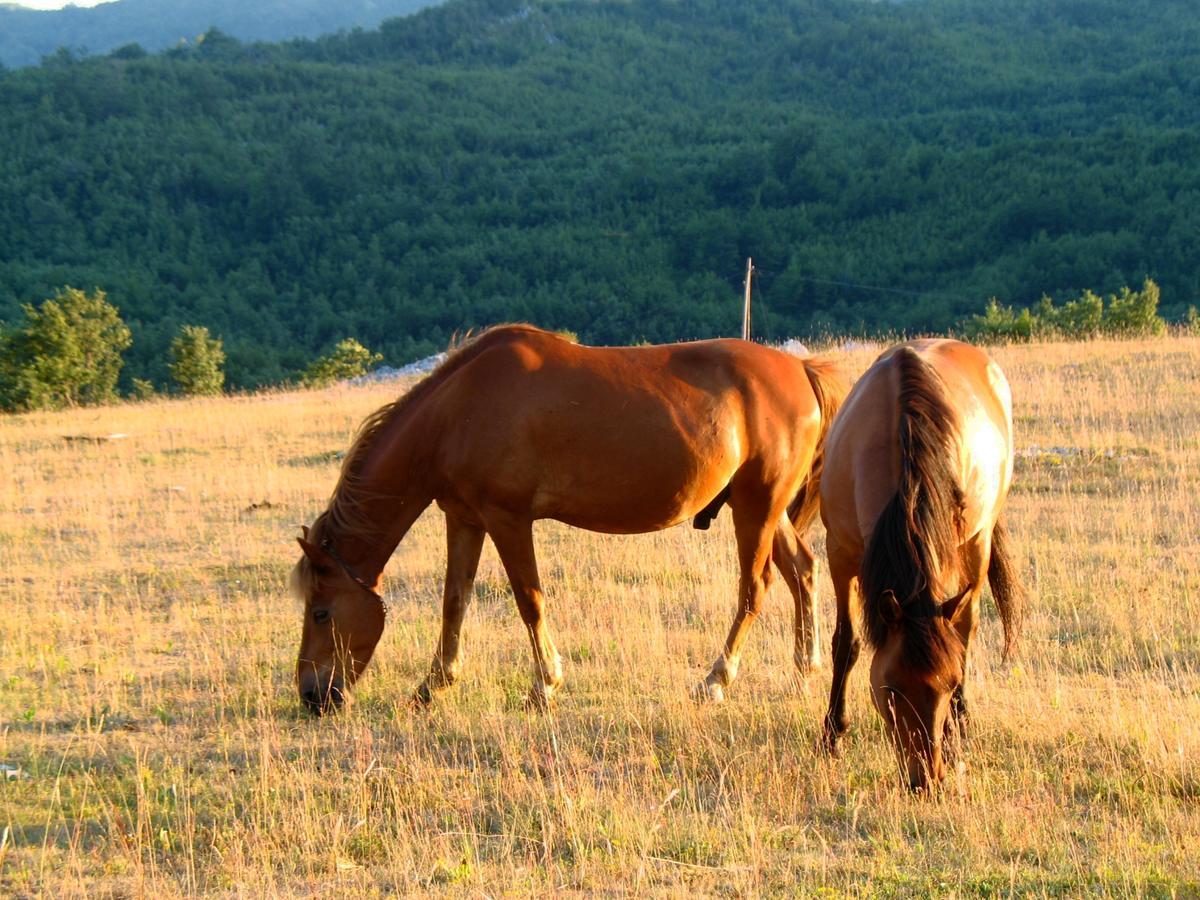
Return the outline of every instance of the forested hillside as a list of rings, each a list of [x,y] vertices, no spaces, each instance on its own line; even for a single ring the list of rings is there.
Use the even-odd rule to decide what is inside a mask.
[[[343,30],[376,27],[386,18],[407,14],[439,0],[235,0],[116,0],[87,8],[69,6],[55,11],[33,10],[0,1],[0,64],[11,67],[33,65],[62,48],[75,55],[102,54],[133,43],[147,50],[158,50],[193,41],[214,27],[243,40],[277,41],[302,37],[314,37]]]
[[[748,254],[759,264],[757,328],[766,337],[825,330],[946,329],[994,295],[1009,303],[1157,280],[1167,316],[1178,316],[1200,296],[1200,16],[1183,0],[911,0],[901,4],[830,0],[564,0],[453,0],[370,32],[276,46],[246,46],[222,35],[154,57],[128,49],[102,59],[54,62],[0,74],[0,319],[66,285],[105,290],[134,330],[126,377],[165,378],[165,349],[182,323],[202,324],[225,339],[231,383],[247,385],[284,378],[348,335],[395,362],[440,347],[454,330],[515,318],[574,330],[587,342],[662,340],[737,333],[741,270]]]

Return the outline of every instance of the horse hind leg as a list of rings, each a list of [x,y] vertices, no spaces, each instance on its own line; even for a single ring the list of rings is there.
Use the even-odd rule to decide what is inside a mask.
[[[561,659],[548,630],[543,612],[544,599],[536,563],[531,521],[514,521],[506,516],[487,522],[487,528],[509,578],[519,613],[530,637],[534,662],[534,680],[528,699],[529,706],[544,710],[563,682]]]
[[[794,631],[794,665],[802,676],[821,666],[815,587],[816,560],[807,542],[797,533],[789,520],[784,517],[776,530],[772,550],[772,559],[776,568],[781,574],[793,597],[795,608]]]
[[[726,689],[736,677],[744,644],[749,628],[760,612],[767,588],[771,549],[776,522],[783,510],[761,509],[768,504],[762,501],[756,502],[747,498],[731,504],[737,542],[740,569],[738,605],[734,620],[720,655],[713,664],[708,675],[693,691],[697,700],[723,701]]]
[[[443,594],[441,634],[429,673],[414,692],[414,701],[423,705],[430,703],[435,693],[454,684],[460,672],[460,638],[462,623],[473,593],[474,582],[485,534],[483,529],[448,514],[446,518],[447,564]]]

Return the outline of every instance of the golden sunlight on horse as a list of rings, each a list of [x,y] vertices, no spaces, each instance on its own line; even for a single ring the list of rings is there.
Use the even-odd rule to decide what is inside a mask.
[[[1022,600],[1000,518],[1013,473],[1011,394],[1005,376],[983,351],[955,340],[912,341],[883,353],[851,391],[828,434],[820,497],[837,608],[830,703],[824,725],[825,742],[833,753],[846,729],[845,684],[860,649],[853,622],[857,605],[866,639],[874,652],[870,676],[871,697],[894,742],[912,790],[923,790],[940,781],[968,714],[965,690],[967,651],[979,621],[979,599],[987,578],[1004,627],[1006,654],[1017,639]]]
[[[460,632],[485,534],[491,537],[508,576],[521,618],[530,636],[534,663],[533,704],[544,705],[562,683],[561,661],[547,626],[532,534],[533,521],[548,518],[593,531],[626,534],[657,531],[690,519],[701,529],[727,504],[734,520],[740,573],[737,613],[721,653],[697,691],[701,696],[719,700],[736,675],[747,629],[760,610],[773,561],[795,600],[795,662],[803,671],[819,662],[813,591],[813,556],[805,538],[817,511],[823,440],[846,387],[835,366],[738,340],[716,340],[660,346],[591,348],[524,324],[491,328],[456,349],[437,370],[394,403],[369,416],[349,452],[328,507],[299,541],[304,552],[292,578],[306,610],[297,667],[297,686],[304,703],[317,714],[338,707],[367,664],[385,626],[379,578],[388,559],[419,515],[434,501],[446,515],[447,559],[441,635],[429,673],[414,695],[422,703],[456,680],[460,667]]]

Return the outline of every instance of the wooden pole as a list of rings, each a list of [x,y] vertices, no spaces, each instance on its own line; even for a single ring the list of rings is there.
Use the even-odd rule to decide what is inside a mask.
[[[742,339],[749,341],[751,336],[751,301],[752,279],[754,270],[752,258],[748,258],[745,280],[744,301],[742,332]]]

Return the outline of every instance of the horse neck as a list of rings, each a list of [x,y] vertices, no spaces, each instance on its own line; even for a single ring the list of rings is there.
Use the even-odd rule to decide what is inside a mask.
[[[374,584],[399,543],[432,501],[434,492],[428,483],[428,443],[414,438],[421,430],[398,423],[379,434],[352,474],[353,488],[347,487],[345,474],[327,511],[329,535],[343,559],[368,583]]]

